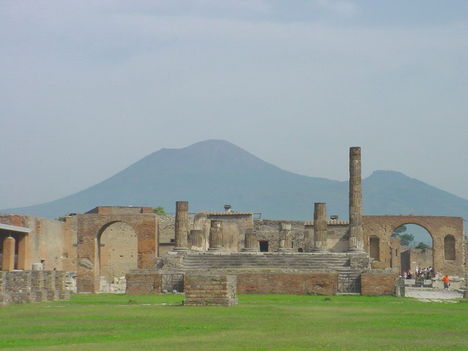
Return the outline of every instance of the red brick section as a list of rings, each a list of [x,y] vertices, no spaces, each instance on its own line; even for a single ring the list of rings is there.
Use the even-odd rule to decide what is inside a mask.
[[[337,293],[338,277],[338,273],[243,273],[237,274],[237,293],[242,294],[308,294],[333,295]]]
[[[127,273],[126,276],[126,293],[129,294],[141,295],[148,294],[157,294],[161,293],[161,274],[155,272],[147,271],[149,272]]]
[[[396,286],[395,286],[398,275],[397,273],[388,272],[370,271],[361,274],[361,295],[372,296],[391,295],[395,295]]]

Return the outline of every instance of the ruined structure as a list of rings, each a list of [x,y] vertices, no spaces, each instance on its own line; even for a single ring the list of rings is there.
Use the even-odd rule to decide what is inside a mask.
[[[184,290],[184,280],[186,275],[199,276],[201,272],[224,276],[235,276],[237,293],[279,293],[312,294],[357,293],[373,294],[388,293],[390,282],[401,272],[401,251],[399,240],[391,237],[394,230],[403,224],[418,224],[429,232],[433,240],[433,266],[436,272],[462,277],[465,273],[465,257],[462,217],[404,216],[363,216],[361,186],[361,148],[351,147],[349,157],[349,221],[341,221],[335,217],[327,219],[326,204],[318,202],[311,211],[312,221],[275,220],[254,218],[253,212],[234,212],[228,204],[223,212],[205,212],[190,214],[188,201],[177,201],[175,217],[154,215],[152,208],[100,206],[84,214],[72,214],[59,221],[28,216],[0,215],[0,262],[2,271],[41,269],[76,272],[78,292],[112,292],[155,293]]]

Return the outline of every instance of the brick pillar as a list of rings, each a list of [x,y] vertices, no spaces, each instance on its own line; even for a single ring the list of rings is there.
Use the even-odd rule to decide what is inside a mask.
[[[70,293],[68,289],[67,291],[66,284],[66,272],[62,271],[55,271],[55,288],[57,292],[59,299],[64,300],[68,300],[70,297]]]
[[[48,301],[47,300],[47,291],[45,288],[44,273],[45,272],[41,270],[37,270],[35,271],[31,271],[31,294],[33,301],[38,302]]]
[[[11,271],[15,269],[14,265],[15,259],[15,240],[12,236],[5,238],[3,242],[3,249],[2,270],[4,271]]]
[[[327,230],[328,232],[327,222],[326,203],[314,203],[314,240],[313,251],[327,251]]]
[[[175,230],[175,246],[174,250],[179,251],[183,251],[188,250],[188,229],[189,225],[188,216],[188,201],[177,201],[176,204]]]
[[[18,241],[18,269],[23,270],[30,270],[32,265],[31,263],[30,242],[30,238],[29,234],[25,233]]]
[[[209,237],[209,251],[218,251],[222,250],[222,222],[218,220],[211,220],[211,225]]]
[[[256,235],[253,231],[253,229],[247,229],[245,234],[244,249],[243,247],[241,251],[250,252],[255,252],[259,251],[259,244]]]
[[[47,300],[52,301],[60,300],[59,299],[59,295],[57,289],[56,291],[55,275],[55,271],[43,271],[44,279],[44,288],[46,289],[47,293]]]
[[[361,147],[351,147],[349,155],[349,171],[350,175],[349,182],[349,231],[350,235],[349,240],[349,251],[363,251],[363,239],[362,216],[362,204],[361,169]]]

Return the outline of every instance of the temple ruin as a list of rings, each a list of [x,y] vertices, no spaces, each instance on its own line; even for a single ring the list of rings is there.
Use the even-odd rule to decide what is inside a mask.
[[[426,229],[432,237],[433,266],[436,272],[464,278],[466,273],[465,249],[462,218],[435,216],[362,216],[361,151],[360,147],[351,147],[349,155],[349,222],[327,216],[327,205],[317,201],[311,209],[310,221],[277,220],[257,218],[252,212],[236,212],[227,204],[224,211],[190,214],[188,201],[177,201],[175,217],[155,215],[151,207],[130,207],[100,206],[84,214],[71,214],[60,221],[28,216],[0,215],[0,262],[2,271],[24,271],[39,270],[75,272],[77,292],[110,292],[155,293],[183,290],[185,276],[203,273],[234,276],[238,293],[351,294],[385,294],[393,292],[395,279],[401,272],[401,250],[398,239],[392,238],[393,231],[403,224],[417,224]]]

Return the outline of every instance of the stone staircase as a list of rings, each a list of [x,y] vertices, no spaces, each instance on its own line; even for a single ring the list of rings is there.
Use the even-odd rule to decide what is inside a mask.
[[[183,271],[200,272],[255,272],[261,271],[270,272],[327,272],[334,271],[338,273],[338,293],[360,293],[360,275],[363,268],[356,268],[351,265],[350,254],[344,253],[249,253],[224,253],[220,254],[212,253],[201,253],[197,254],[190,254],[184,257],[183,266]]]

